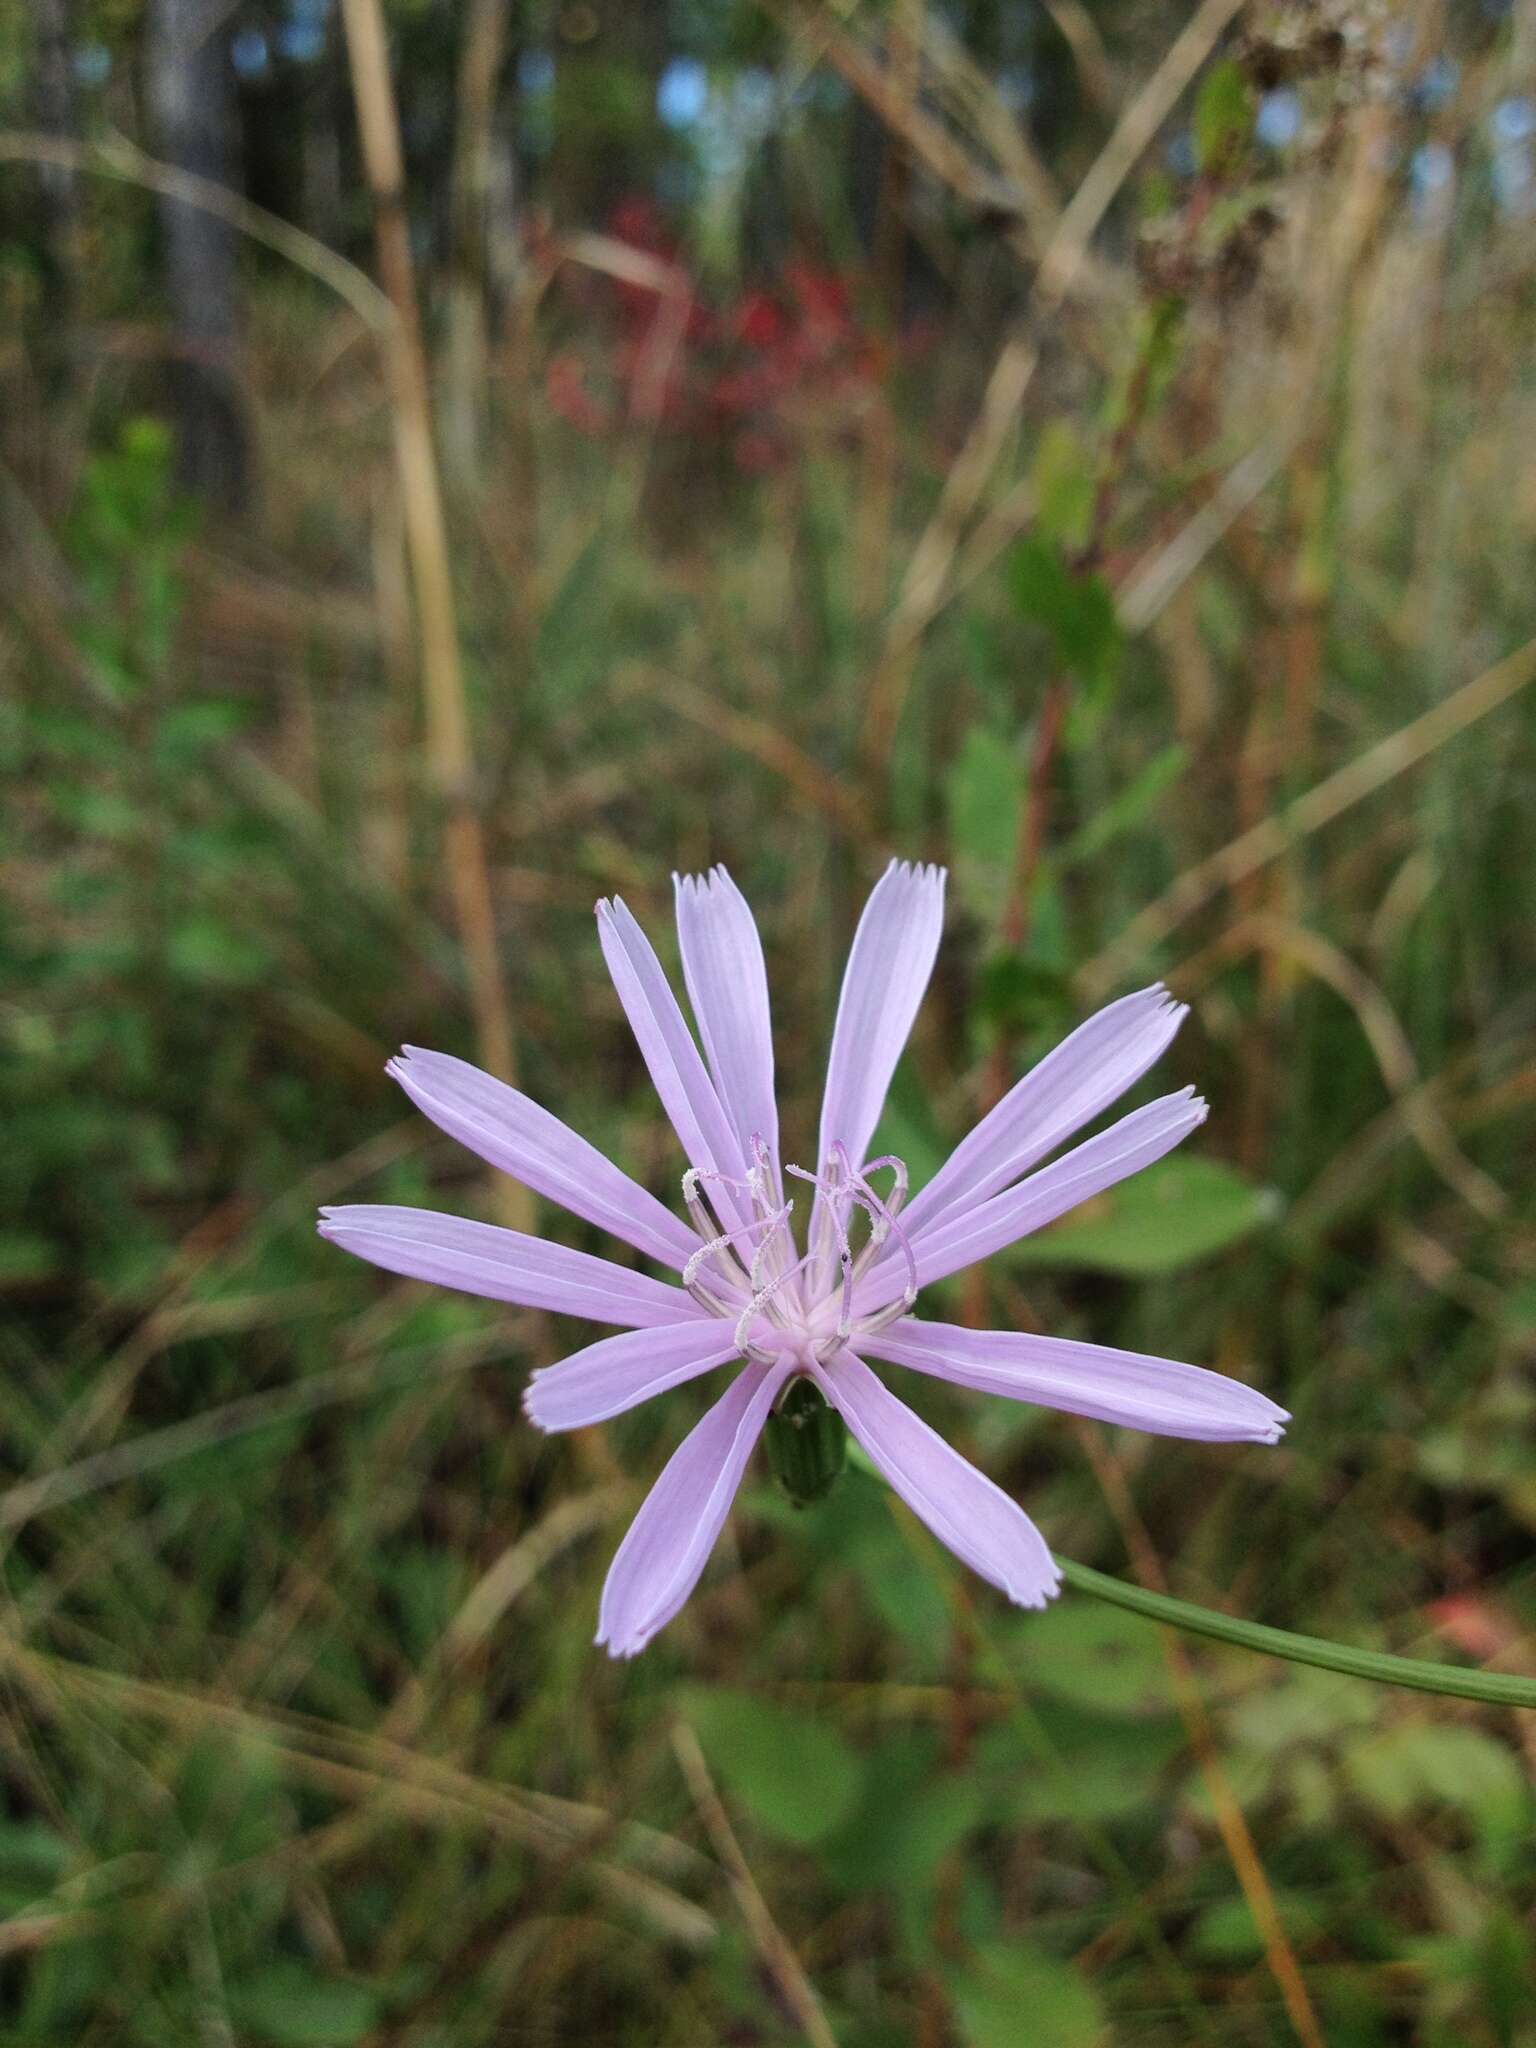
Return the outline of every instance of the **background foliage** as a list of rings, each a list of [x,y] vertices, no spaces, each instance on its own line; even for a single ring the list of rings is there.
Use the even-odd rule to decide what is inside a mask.
[[[1078,1596],[1026,1618],[969,1582],[858,1469],[810,1512],[752,1478],[703,1591],[643,1660],[615,1667],[590,1648],[600,1579],[628,1512],[706,1394],[687,1390],[576,1440],[540,1439],[518,1413],[524,1375],[582,1340],[573,1326],[391,1283],[314,1240],[318,1201],[374,1198],[504,1214],[505,1196],[390,1093],[382,1062],[403,1039],[485,1058],[505,999],[521,1083],[666,1194],[679,1168],[599,966],[590,904],[616,889],[662,934],[671,871],[727,860],[765,924],[789,1132],[806,1134],[854,908],[891,850],[952,866],[947,944],[885,1130],[919,1177],[1016,1072],[1100,998],[1162,975],[1194,1008],[1160,1085],[1198,1080],[1215,1108],[1195,1147],[945,1293],[943,1309],[1190,1357],[1253,1380],[1295,1412],[1275,1452],[1156,1443],[923,1386],[905,1389],[1076,1558],[1286,1627],[1531,1671],[1534,1410],[1531,616],[1536,15],[1528,1],[1151,5],[635,7],[398,0],[387,12],[452,578],[449,638],[431,643],[431,482],[398,462],[411,411],[354,105],[370,4],[45,4],[0,24],[0,617],[2,1602],[0,2011],[15,2043],[843,2043],[847,2046],[1536,2042],[1530,1727],[1515,1717],[1176,1644]],[[478,885],[493,904],[495,978],[475,970]],[[467,779],[442,735],[458,701],[472,740]]]

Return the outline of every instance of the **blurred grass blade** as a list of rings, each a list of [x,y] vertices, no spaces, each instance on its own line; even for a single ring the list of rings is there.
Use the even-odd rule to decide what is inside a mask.
[[[1141,1588],[1060,1557],[1056,1560],[1067,1583],[1078,1590],[1175,1628],[1281,1659],[1376,1682],[1494,1705],[1536,1709],[1536,1681],[1515,1675],[1447,1666],[1356,1648],[1243,1620]]]

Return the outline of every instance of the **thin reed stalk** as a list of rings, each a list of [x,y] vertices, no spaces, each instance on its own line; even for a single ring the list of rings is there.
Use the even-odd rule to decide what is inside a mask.
[[[398,337],[389,359],[391,414],[407,547],[415,593],[430,772],[442,812],[447,873],[466,969],[480,1064],[507,1081],[516,1078],[513,1034],[499,967],[485,837],[475,798],[469,716],[461,661],[448,536],[432,423],[431,403],[405,201],[403,153],[384,22],[377,0],[343,0],[342,12],[365,171],[373,200],[380,279],[398,320]]]

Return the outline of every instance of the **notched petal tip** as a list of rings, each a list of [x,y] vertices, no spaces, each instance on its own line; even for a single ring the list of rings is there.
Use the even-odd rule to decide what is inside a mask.
[[[449,1062],[456,1066],[469,1064],[434,1049],[404,1042],[387,1063],[386,1070],[392,1072],[414,1066],[429,1068],[436,1062]]]
[[[675,895],[679,902],[699,898],[708,899],[719,893],[735,892],[725,865],[717,863],[702,873],[684,873],[674,870],[672,874]]]
[[[1190,1129],[1204,1122],[1210,1111],[1210,1103],[1198,1091],[1194,1084],[1188,1084],[1144,1106],[1139,1110],[1130,1112],[1123,1122],[1157,1111],[1186,1120]]]
[[[1059,1569],[1053,1566],[1054,1575],[1050,1580],[1030,1585],[1021,1590],[1010,1587],[1006,1589],[1006,1596],[1011,1603],[1025,1609],[1039,1611],[1044,1609],[1059,1596],[1064,1582]]]
[[[600,1617],[598,1627],[593,1639],[594,1646],[603,1649],[614,1661],[630,1661],[646,1648],[665,1624],[653,1625],[645,1623],[634,1625],[621,1632],[612,1623]]]
[[[604,1649],[613,1661],[630,1661],[645,1648],[651,1638],[647,1636],[639,1639],[616,1642],[599,1633],[593,1637],[594,1646]]]
[[[947,869],[939,864],[898,859],[893,857],[883,875],[882,880],[895,873],[903,882],[942,886],[947,877]]]
[[[737,896],[741,894],[724,863],[715,863],[702,873],[672,871],[672,878],[676,892],[680,895],[695,895],[708,897],[717,893]]]
[[[535,1384],[540,1375],[536,1371],[525,1386],[521,1395],[520,1404],[523,1413],[527,1420],[542,1433],[548,1434],[554,1433],[552,1425],[544,1419],[538,1411],[538,1397]]]
[[[1275,1445],[1283,1439],[1287,1426],[1292,1418],[1289,1412],[1271,1403],[1269,1414],[1257,1425],[1252,1441]]]

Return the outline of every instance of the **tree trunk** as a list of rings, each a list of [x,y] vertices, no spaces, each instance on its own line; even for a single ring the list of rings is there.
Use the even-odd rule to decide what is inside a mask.
[[[443,434],[448,473],[458,487],[468,489],[480,482],[487,423],[487,344],[493,317],[494,266],[517,262],[509,149],[495,131],[500,82],[506,53],[510,0],[468,0],[459,64],[450,213],[450,275],[448,284],[443,399]]]
[[[55,406],[68,396],[75,366],[78,184],[74,173],[61,166],[40,166],[38,173],[39,206],[36,229],[40,284],[32,353],[44,394]],[[78,140],[78,110],[71,64],[71,0],[33,0],[34,58],[32,69],[32,99],[36,126],[41,133],[67,141]]]
[[[229,511],[242,508],[249,492],[249,440],[236,363],[235,235],[229,224],[186,200],[164,197],[160,203],[165,284],[172,332],[168,381],[177,428],[179,476],[187,487]],[[228,9],[218,0],[149,0],[146,41],[148,99],[158,155],[172,167],[224,186],[229,182],[234,101],[227,45]]]

